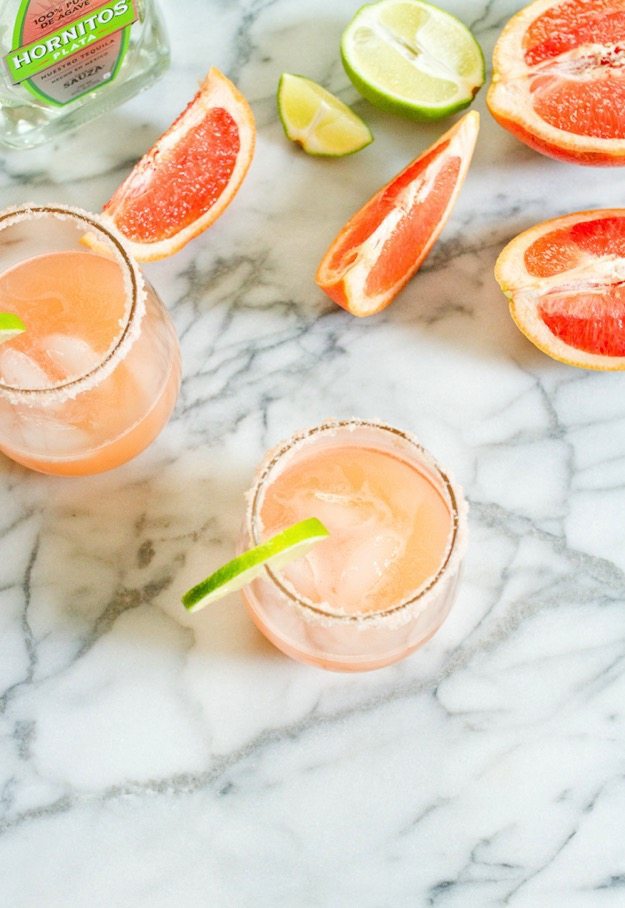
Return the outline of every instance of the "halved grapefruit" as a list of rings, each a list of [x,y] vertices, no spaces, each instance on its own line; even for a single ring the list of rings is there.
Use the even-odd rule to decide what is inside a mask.
[[[377,313],[388,305],[425,260],[449,217],[468,170],[479,130],[479,113],[472,111],[466,115],[435,143],[376,193],[346,224],[331,244],[319,266],[316,277],[317,284],[338,304],[356,316],[367,316]]]
[[[589,165],[625,165],[625,0],[535,0],[510,20],[497,41],[493,56],[493,76],[487,99],[491,113],[498,122],[535,150],[561,160]]]
[[[555,359],[579,367],[598,370],[625,370],[625,209],[606,209],[574,213],[542,223],[520,234],[503,249],[496,263],[495,276],[505,294],[509,297],[511,315],[519,328],[537,347]]]
[[[103,209],[105,218],[109,218],[126,238],[138,261],[153,261],[171,255],[213,223],[225,210],[238,190],[250,166],[255,146],[255,126],[252,112],[246,99],[222,73],[212,67],[195,97],[172,125],[137,164]]]

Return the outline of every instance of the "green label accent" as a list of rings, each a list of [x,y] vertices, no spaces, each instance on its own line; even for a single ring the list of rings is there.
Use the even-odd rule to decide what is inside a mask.
[[[137,18],[132,0],[110,0],[92,12],[75,20],[69,24],[52,32],[41,39],[16,49],[5,55],[4,60],[13,84],[18,84],[44,71],[88,47],[98,41],[132,24]]]

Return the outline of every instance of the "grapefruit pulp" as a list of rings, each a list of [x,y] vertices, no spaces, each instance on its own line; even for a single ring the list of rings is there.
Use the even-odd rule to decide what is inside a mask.
[[[564,161],[595,165],[625,165],[625,0],[536,0],[510,19],[499,38],[493,52],[493,78],[486,100],[495,120],[529,146],[542,153]]]
[[[495,275],[505,294],[509,297],[511,314],[520,330],[541,350],[556,359],[579,367],[600,370],[625,370],[625,209],[606,209],[575,213],[540,224],[521,234],[507,245],[497,260]]]
[[[254,117],[245,98],[223,74],[213,68],[186,109],[137,164],[103,209],[104,216],[113,222],[129,243],[138,261],[152,261],[171,255],[213,223],[231,202],[246,175],[253,156],[255,141]]]
[[[421,265],[431,250],[450,214],[468,170],[479,128],[479,114],[473,111],[467,114],[435,143],[384,186],[348,221],[329,247],[318,268],[316,279],[319,286],[338,304],[356,316],[369,316],[388,306],[397,294]]]

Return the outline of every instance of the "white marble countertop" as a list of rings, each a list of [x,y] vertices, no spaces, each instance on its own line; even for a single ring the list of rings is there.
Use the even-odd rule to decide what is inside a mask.
[[[338,60],[337,41],[356,0],[248,0],[227,6],[216,0],[179,0],[172,16],[173,69],[157,86],[98,123],[51,148],[0,157],[1,202],[60,201],[97,209],[194,91],[199,77],[213,64],[228,72],[250,99],[259,123],[259,141],[253,169],[234,204],[214,228],[173,259],[146,269],[176,320],[185,364],[181,397],[173,420],[148,453],[113,473],[80,481],[45,478],[0,461],[0,905],[15,908],[346,906],[602,908],[625,905],[625,374],[590,374],[555,363],[534,349],[515,329],[491,272],[498,250],[519,230],[550,215],[617,203],[624,173],[559,165],[520,145],[485,114],[476,157],[452,220],[421,273],[382,316],[359,321],[334,307],[312,283],[316,263],[337,229],[365,198],[445,128],[405,122],[356,103],[376,134],[375,143],[355,157],[335,162],[310,159],[285,142],[275,111],[276,78],[284,70],[304,72],[353,102],[356,98]],[[325,416],[376,416],[413,431],[464,484],[471,504],[471,541],[460,597],[446,625],[424,649],[400,665],[368,675],[341,676],[297,665],[273,649],[254,629],[236,595],[193,619],[182,613],[178,594],[231,554],[253,468],[268,445]],[[502,24],[520,4],[514,0],[449,0],[444,4],[472,24],[488,55]]]

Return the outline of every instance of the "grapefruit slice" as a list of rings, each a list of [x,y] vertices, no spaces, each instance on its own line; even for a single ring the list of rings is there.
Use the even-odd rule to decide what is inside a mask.
[[[172,125],[137,164],[103,209],[104,217],[111,220],[128,241],[138,261],[160,260],[176,252],[209,226],[222,214],[237,192],[250,166],[255,146],[255,128],[253,114],[245,98],[221,72],[212,68],[195,97]]]
[[[561,160],[590,165],[625,165],[625,0],[536,0],[510,19],[497,41],[493,56],[493,77],[487,99],[491,113],[500,124],[537,151]]]
[[[537,347],[555,359],[582,368],[600,370],[625,370],[625,209],[606,209],[575,213],[540,224],[520,234],[505,247],[497,260],[495,275],[504,293],[509,297],[511,314],[518,327]]]
[[[473,111],[467,114],[435,143],[376,193],[346,224],[331,244],[319,266],[316,278],[318,285],[338,304],[356,316],[370,316],[388,306],[426,258],[447,221],[466,175],[479,131],[479,114]]]

